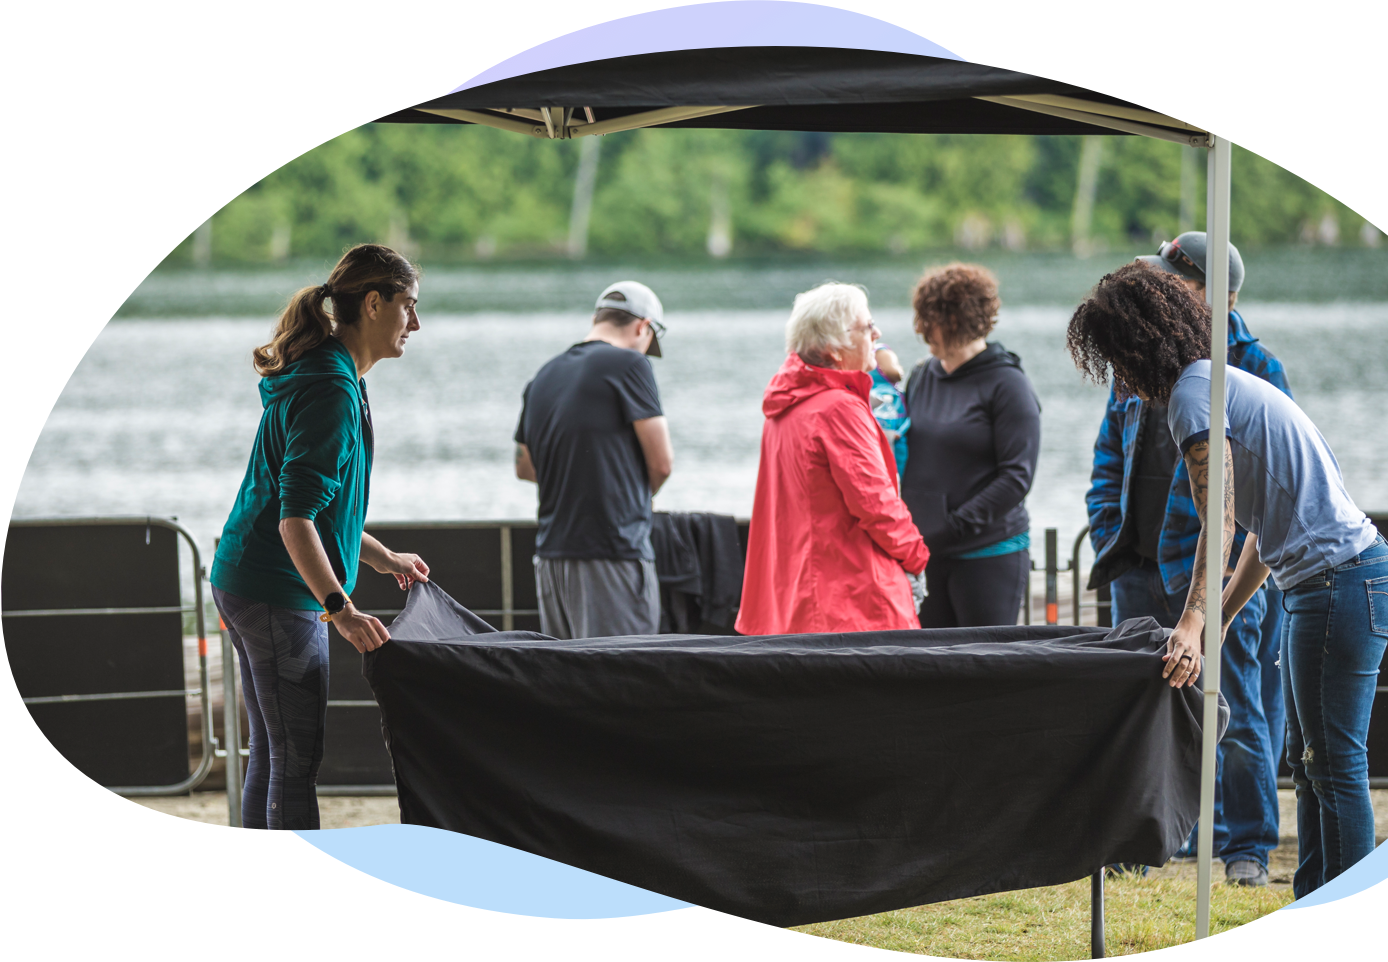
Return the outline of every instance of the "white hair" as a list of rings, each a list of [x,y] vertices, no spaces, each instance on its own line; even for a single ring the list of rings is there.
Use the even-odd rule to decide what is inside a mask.
[[[820,366],[829,366],[828,350],[843,349],[849,346],[847,331],[858,317],[868,312],[868,300],[866,291],[861,285],[827,282],[797,295],[786,328],[786,350],[800,355],[806,362]]]

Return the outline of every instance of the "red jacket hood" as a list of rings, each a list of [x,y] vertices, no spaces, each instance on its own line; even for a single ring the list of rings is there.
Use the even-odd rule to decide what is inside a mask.
[[[858,371],[848,371],[819,367],[807,364],[794,352],[788,354],[781,368],[772,378],[765,391],[763,401],[763,414],[769,418],[776,417],[803,400],[828,390],[841,389],[859,396],[868,404],[872,379],[868,374]]]

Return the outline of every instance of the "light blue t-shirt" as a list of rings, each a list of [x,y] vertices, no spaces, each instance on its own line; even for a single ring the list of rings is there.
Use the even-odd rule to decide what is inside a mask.
[[[1291,588],[1317,571],[1344,563],[1371,546],[1378,531],[1347,493],[1338,463],[1325,439],[1304,412],[1285,394],[1257,376],[1229,366],[1226,372],[1226,433],[1231,442],[1237,522],[1258,537],[1258,558],[1270,568],[1278,589]],[[1176,382],[1168,407],[1168,425],[1183,455],[1197,442],[1208,440],[1210,429],[1210,359],[1188,364]]]

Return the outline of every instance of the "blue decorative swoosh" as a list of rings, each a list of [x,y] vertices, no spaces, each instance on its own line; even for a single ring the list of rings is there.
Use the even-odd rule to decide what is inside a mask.
[[[1369,888],[1388,878],[1388,842],[1385,842],[1360,861],[1309,895],[1285,906],[1283,910],[1304,908],[1336,901]]]
[[[456,904],[519,915],[563,919],[597,919],[644,915],[686,908],[689,904],[529,853],[473,837],[424,826],[395,824],[353,828],[296,832],[301,838],[333,857],[369,875],[414,892]]]

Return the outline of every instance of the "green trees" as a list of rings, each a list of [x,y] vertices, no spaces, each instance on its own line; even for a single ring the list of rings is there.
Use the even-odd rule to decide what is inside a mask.
[[[604,137],[588,234],[589,256],[661,255],[698,258],[803,251],[831,254],[900,254],[952,247],[1063,250],[1072,246],[1081,139],[1077,137],[839,134],[710,130],[641,130]],[[295,258],[332,258],[353,242],[379,239],[435,261],[560,256],[567,248],[579,143],[544,141],[477,126],[372,124],[330,141],[267,176],[214,215],[211,226],[213,260],[261,264]],[[1085,250],[1173,236],[1182,228],[1181,154],[1184,147],[1137,137],[1103,137]],[[1249,246],[1297,243],[1376,244],[1381,235],[1348,208],[1276,165],[1236,148],[1233,173],[1234,241]],[[1192,156],[1195,177],[1185,192],[1196,225],[1203,223],[1203,162]],[[191,240],[171,254],[170,264],[193,259]]]

